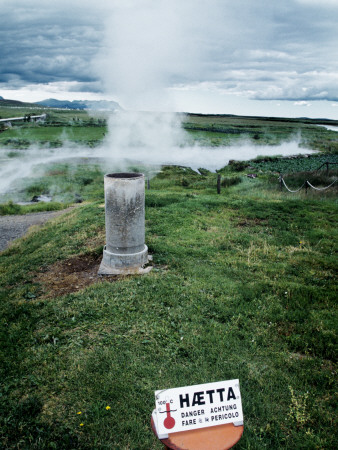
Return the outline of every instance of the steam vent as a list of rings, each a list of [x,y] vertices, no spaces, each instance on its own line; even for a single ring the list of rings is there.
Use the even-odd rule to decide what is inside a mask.
[[[105,208],[106,242],[103,252],[103,258],[98,273],[100,275],[113,275],[133,273],[147,273],[152,267],[142,268],[149,262],[148,249],[145,243],[145,186],[144,175],[140,173],[112,173],[104,176]]]

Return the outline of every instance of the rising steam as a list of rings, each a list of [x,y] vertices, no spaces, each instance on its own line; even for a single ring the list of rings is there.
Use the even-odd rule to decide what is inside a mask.
[[[180,116],[172,112],[176,109],[170,95],[170,87],[182,81],[190,73],[197,70],[203,59],[203,46],[198,44],[198,27],[203,26],[203,17],[207,14],[217,14],[217,11],[211,11],[207,3],[194,0],[156,0],[126,0],[110,2],[107,6],[107,19],[105,25],[105,38],[102,48],[97,57],[95,65],[106,94],[121,104],[125,109],[120,112],[112,114],[108,122],[108,133],[102,145],[94,149],[64,143],[64,148],[52,149],[31,148],[20,152],[21,157],[7,158],[8,150],[0,149],[0,193],[8,191],[15,183],[17,179],[35,175],[39,165],[81,157],[87,158],[94,157],[104,161],[105,172],[127,168],[126,160],[149,165],[174,164],[189,166],[196,169],[202,167],[213,170],[223,167],[231,159],[248,160],[260,155],[310,153],[308,149],[300,149],[297,142],[285,143],[278,147],[253,145],[244,142],[234,147],[205,147],[191,146],[180,123]],[[193,21],[189,24],[183,17],[194,17],[196,7],[201,8],[198,24]]]

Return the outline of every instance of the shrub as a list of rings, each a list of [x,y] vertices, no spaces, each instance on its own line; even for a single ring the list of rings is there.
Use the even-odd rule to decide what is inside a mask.
[[[241,181],[241,177],[237,176],[233,177],[226,177],[222,178],[221,182],[221,186],[223,187],[227,187],[239,184],[242,180]]]
[[[237,161],[231,160],[230,159],[229,164],[234,171],[238,171],[239,172],[245,170],[249,165],[249,163],[244,161]]]

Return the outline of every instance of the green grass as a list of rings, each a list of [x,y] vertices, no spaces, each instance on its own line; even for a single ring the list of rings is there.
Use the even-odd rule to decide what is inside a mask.
[[[13,203],[13,201],[7,201],[9,202],[0,205],[0,216],[5,215],[11,215],[20,214],[21,215],[29,213],[47,211],[60,210],[65,208],[68,204],[57,202],[37,202],[36,204],[28,205],[21,205]]]
[[[183,117],[183,126],[187,131],[192,142],[196,142],[200,145],[232,145],[245,139],[255,145],[278,145],[282,143],[295,140],[299,141],[301,146],[327,152],[334,153],[338,153],[338,146],[337,133],[333,131],[327,130],[323,127],[318,125],[329,124],[337,126],[338,122],[334,121],[311,119],[290,119],[262,117],[253,117],[222,115],[207,115],[189,114]]]
[[[334,154],[313,154],[306,157],[293,157],[289,158],[267,157],[261,157],[249,162],[242,162],[246,167],[251,166],[253,169],[265,172],[279,172],[284,174],[308,171],[315,171],[319,170],[321,173],[326,171],[326,162],[329,162],[329,170],[333,171],[337,168],[338,160],[338,155]]]
[[[32,104],[25,106],[21,104],[17,106],[4,105],[2,100],[0,107],[0,117],[2,118],[23,117],[28,114],[35,115],[48,114],[48,121],[58,121],[67,122],[74,119],[86,121],[90,119],[87,111],[79,110],[54,109],[52,108],[41,107]]]
[[[236,162],[218,171],[222,178],[221,195],[216,194],[217,174],[201,168],[198,173],[188,168],[167,166],[150,182],[151,189],[146,191],[146,242],[154,259],[154,269],[146,276],[120,278],[113,282],[94,280],[92,286],[63,296],[56,284],[49,297],[45,296],[48,287],[43,280],[48,276],[57,283],[75,285],[80,272],[73,272],[73,282],[61,277],[74,260],[100,259],[104,243],[103,174],[106,168],[87,162],[54,164],[37,169],[34,178],[23,180],[19,188],[26,201],[41,193],[51,195],[58,202],[24,206],[8,202],[0,207],[0,214],[21,214],[38,210],[58,209],[78,198],[86,203],[28,235],[0,254],[0,359],[0,445],[4,448],[158,449],[163,448],[150,431],[150,419],[156,389],[239,378],[243,402],[245,432],[237,447],[245,449],[280,448],[333,449],[337,447],[334,434],[336,394],[336,265],[337,217],[336,190],[291,194],[279,190],[277,171],[289,174],[285,180],[293,186],[328,159],[336,162],[337,134],[315,126],[317,121],[190,115],[184,120],[191,141],[206,145],[229,145],[245,138],[256,144],[276,144],[298,137],[311,148],[325,150],[327,154],[295,159],[261,158],[248,162]],[[15,158],[19,153],[10,149],[27,147],[31,144],[61,146],[65,139],[95,146],[103,136],[105,125],[84,112],[52,110],[45,125],[29,124],[0,133],[0,145],[8,147],[8,157]],[[326,173],[319,173],[316,181],[326,183]],[[256,180],[245,176],[253,171],[259,175]]]
[[[309,119],[282,119],[263,117],[257,117],[185,114],[187,115],[180,115],[183,127],[186,131],[186,144],[206,146],[235,145],[244,141],[248,141],[253,145],[278,145],[284,142],[298,140],[301,146],[331,153],[337,154],[338,150],[337,132],[327,130],[322,126],[317,126],[325,124],[338,125],[337,121]],[[0,146],[11,148],[26,148],[33,144],[42,146],[49,145],[53,147],[62,146],[65,140],[76,142],[83,145],[96,146],[101,142],[107,130],[106,124],[107,116],[105,112],[96,113],[95,118],[86,111],[64,110],[51,108],[43,109],[17,108],[0,106],[0,118],[23,116],[27,114],[36,114],[47,113],[46,123],[25,123],[6,130],[0,133]]]
[[[45,287],[35,276],[47,273],[55,262],[65,262],[77,255],[101,255],[104,242],[104,210],[101,206],[102,198],[75,209],[19,241],[0,255],[2,281],[1,302],[1,355],[0,438],[4,448],[158,449],[163,448],[150,431],[150,422],[155,390],[235,378],[240,380],[243,405],[245,432],[236,449],[278,449],[283,448],[336,449],[334,432],[335,414],[336,327],[337,323],[335,281],[337,229],[337,204],[329,197],[281,194],[268,175],[252,180],[228,169],[226,178],[239,178],[239,183],[223,188],[220,195],[216,195],[216,175],[205,172],[199,175],[186,168],[167,168],[151,181],[151,189],[146,191],[146,242],[154,259],[154,268],[148,275],[123,277],[113,282],[94,283],[82,291],[61,296],[55,292],[51,299],[43,296]],[[99,176],[88,184],[95,191],[103,190]],[[58,167],[59,176],[64,176],[67,168]]]
[[[76,163],[58,163],[41,165],[36,167],[35,172],[35,176],[31,178],[27,177],[17,181],[16,186],[18,192],[15,194],[18,201],[23,202],[30,202],[34,196],[48,195],[53,199],[50,203],[37,203],[36,205],[22,206],[15,204],[10,200],[2,205],[0,203],[0,215],[9,214],[16,214],[22,211],[22,213],[46,210],[59,209],[61,204],[80,203],[83,201],[104,200],[103,187],[103,180],[104,170],[100,165],[92,164],[84,158]]]
[[[48,108],[35,109],[19,107],[12,107],[0,106],[0,118],[21,117],[29,114],[33,115],[48,114],[45,123],[35,122],[28,123],[24,122],[21,123],[13,122],[11,129],[6,127],[4,131],[0,132],[0,146],[9,148],[18,149],[27,148],[32,145],[46,146],[51,147],[60,147],[64,145],[66,141],[75,142],[82,145],[95,146],[101,142],[107,130],[105,113],[101,113],[100,117],[91,117],[87,111],[63,110]]]
[[[104,137],[106,130],[106,126],[99,126],[95,127],[85,126],[81,127],[61,126],[57,127],[51,126],[31,125],[33,126],[24,126],[20,127],[16,126],[0,134],[0,145],[4,146],[8,146],[12,148],[18,148],[27,147],[34,144],[38,144],[42,146],[51,146],[51,142],[54,147],[65,145],[65,141],[74,142],[81,144],[97,145]]]

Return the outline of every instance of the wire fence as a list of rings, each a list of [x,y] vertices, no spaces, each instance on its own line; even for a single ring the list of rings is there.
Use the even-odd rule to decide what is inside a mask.
[[[316,187],[311,184],[308,180],[305,180],[303,184],[297,189],[296,190],[292,190],[287,186],[283,177],[281,175],[280,180],[281,186],[281,190],[283,185],[284,185],[288,192],[292,193],[296,193],[300,191],[304,186],[307,192],[308,187],[309,187],[317,191],[323,191],[328,189],[335,184],[338,180],[338,179],[334,180],[331,184],[325,187],[321,188]]]
[[[326,166],[326,171],[328,175],[329,169],[329,167],[330,163],[332,165],[338,164],[337,162],[331,162],[327,161],[325,162],[318,168],[313,172],[315,172],[319,171],[323,166]]]
[[[281,173],[279,179],[281,191],[283,187],[284,186],[287,190],[287,191],[291,193],[295,193],[299,192],[304,187],[307,193],[307,188],[311,188],[317,191],[324,191],[328,189],[334,185],[338,180],[338,178],[336,179],[326,187],[321,187],[321,188],[313,186],[308,180],[305,180],[304,182],[298,189],[294,190],[290,189],[285,182],[284,178],[282,174]],[[338,163],[334,162],[328,162],[328,161],[323,163],[320,167],[316,169],[313,173],[317,172],[324,166],[326,166],[326,172],[328,176],[329,170],[329,165],[332,164],[338,164]]]
[[[307,193],[308,188],[318,191],[324,191],[328,189],[334,185],[338,180],[338,178],[336,179],[327,186],[323,187],[318,187],[314,186],[307,180],[304,181],[302,185],[298,188],[294,190],[290,189],[287,185],[282,174],[280,173],[279,179],[280,187],[281,191],[284,186],[288,192],[292,193],[296,193],[302,190],[304,187]],[[318,172],[322,167],[326,166],[326,173],[328,176],[329,170],[329,165],[334,165],[338,164],[338,162],[330,162],[328,161],[323,163],[320,167],[312,171],[312,173]],[[220,194],[221,192],[221,176],[219,173],[217,176],[217,193]],[[151,188],[150,183],[151,177],[149,172],[146,181],[146,185],[148,190]],[[246,175],[250,178],[256,178],[257,175],[253,174]],[[152,172],[152,174],[157,174],[157,172]]]

